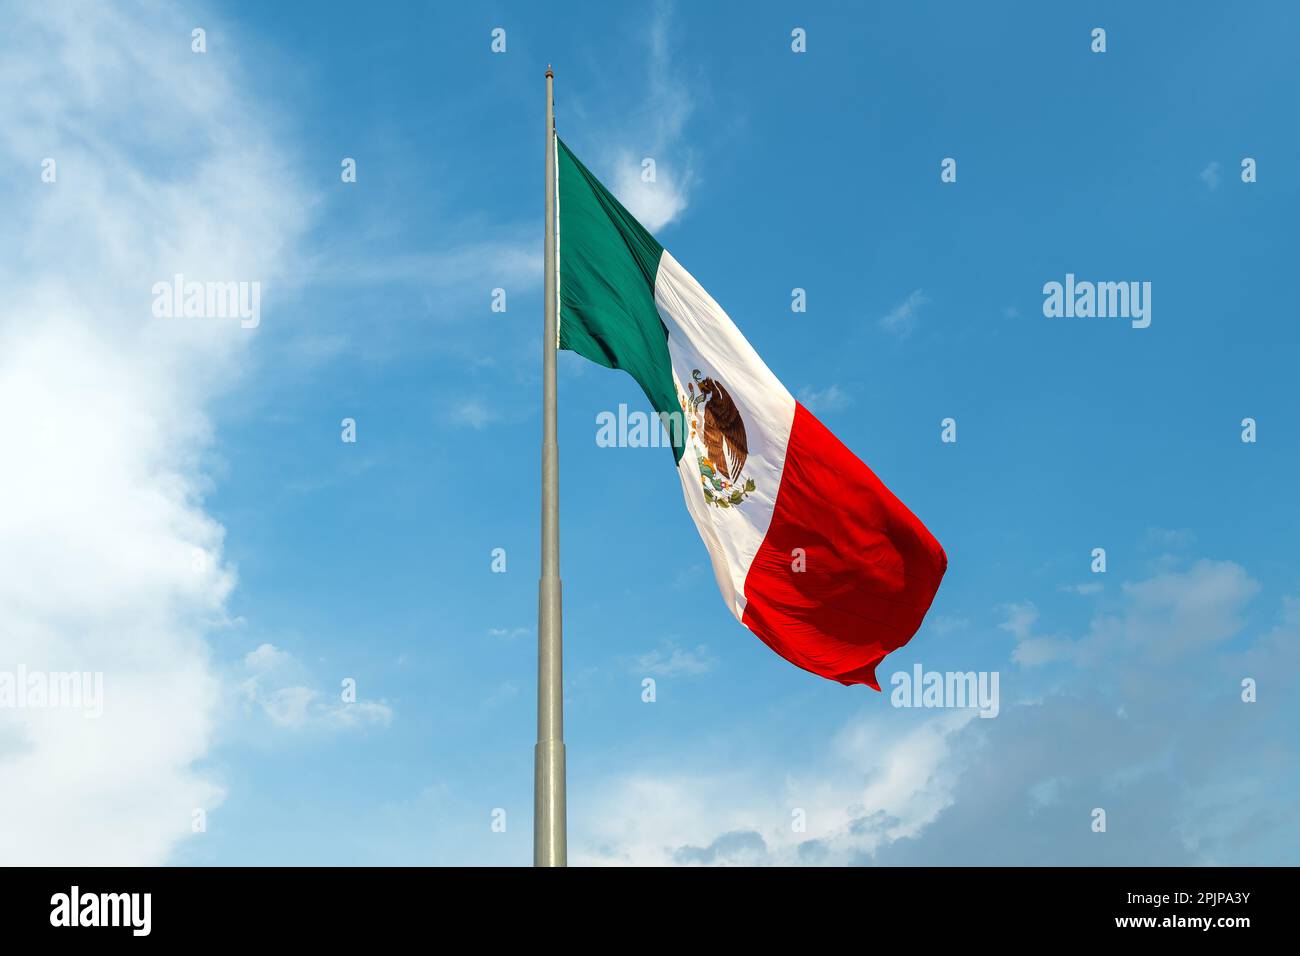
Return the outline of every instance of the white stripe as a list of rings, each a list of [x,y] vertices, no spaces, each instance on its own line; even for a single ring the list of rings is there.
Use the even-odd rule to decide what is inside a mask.
[[[689,419],[686,427],[687,449],[678,465],[686,504],[707,547],[722,595],[731,612],[740,620],[745,608],[744,581],[770,523],[781,478],[795,410],[795,401],[737,329],[725,312],[665,249],[656,273],[655,298],[658,311],[669,331],[668,345],[679,397],[688,400],[694,372],[718,382],[730,393],[744,422],[748,452],[739,483],[751,478],[757,487],[737,506],[722,508],[706,501],[699,459],[707,456],[702,434],[690,435]]]
[[[560,247],[560,200],[558,146],[558,137],[552,129],[551,146],[553,157],[554,195],[555,279],[555,300],[556,334],[555,347],[558,351],[560,347],[561,298],[560,289],[561,264]]]

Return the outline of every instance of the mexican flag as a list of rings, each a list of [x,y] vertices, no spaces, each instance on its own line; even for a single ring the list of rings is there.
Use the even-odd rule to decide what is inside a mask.
[[[722,308],[555,136],[558,207],[558,345],[607,367],[625,370],[639,383],[670,437],[687,508],[707,548],[722,598],[733,615],[782,657],[811,672],[847,684],[865,684],[880,690],[875,674],[879,661],[912,638],[931,604],[948,562],[941,545],[875,474],[789,393],[757,354]]]

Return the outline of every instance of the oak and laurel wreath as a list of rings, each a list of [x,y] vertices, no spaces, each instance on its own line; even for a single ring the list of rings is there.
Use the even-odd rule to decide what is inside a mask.
[[[707,503],[722,508],[727,508],[740,505],[756,488],[755,481],[751,478],[743,478],[743,485],[734,486],[728,491],[724,489],[722,481],[715,476],[711,478],[704,473],[704,456],[697,454],[697,461],[701,469],[703,494]]]

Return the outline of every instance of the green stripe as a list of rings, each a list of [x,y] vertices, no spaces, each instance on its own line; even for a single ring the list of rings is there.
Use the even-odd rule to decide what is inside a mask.
[[[560,235],[560,346],[603,366],[626,371],[638,382],[656,412],[682,413],[673,380],[666,330],[654,302],[655,279],[663,248],[557,137]],[[685,452],[682,436],[670,428],[676,460]]]

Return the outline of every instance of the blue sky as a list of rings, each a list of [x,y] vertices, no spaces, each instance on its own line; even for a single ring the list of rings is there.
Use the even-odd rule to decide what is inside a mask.
[[[59,186],[108,203],[131,183],[141,197],[128,211],[164,251],[137,267],[96,249],[86,265],[52,252],[41,291],[139,284],[215,262],[263,283],[261,325],[227,329],[159,362],[176,406],[140,399],[141,421],[164,420],[176,460],[142,454],[130,474],[184,476],[187,515],[173,536],[200,545],[229,579],[141,598],[132,621],[185,596],[186,674],[201,670],[203,721],[173,757],[121,786],[182,780],[137,826],[142,857],[107,843],[98,858],[202,864],[523,864],[530,861],[537,579],[544,66],[555,65],[558,131],[612,189],[655,157],[659,182],[637,196],[661,241],[721,303],[777,375],[888,483],[946,547],[951,567],[923,629],[880,670],[998,671],[1001,713],[891,708],[889,695],[821,680],[775,657],[723,607],[666,449],[596,447],[596,415],[646,403],[631,378],[560,355],[560,422],[570,860],[582,863],[1296,863],[1296,641],[1300,638],[1293,304],[1289,296],[1300,141],[1293,121],[1298,11],[1280,2],[1241,11],[1167,3],[1054,5],[662,4],[377,4],[363,8],[281,3],[131,9],[115,30],[134,59],[161,63],[161,84],[105,55],[78,60],[111,94],[56,76],[46,89],[67,123],[6,143],[5,165],[38,167],[48,143],[67,143]],[[1042,285],[1065,278],[1152,283],[1152,323],[1044,317]],[[13,197],[55,249],[76,242],[76,222],[28,193]],[[163,335],[125,304],[113,345],[127,369]],[[151,198],[177,182],[196,207],[183,215]],[[75,47],[32,12],[27,41]],[[75,178],[108,153],[135,173]],[[206,808],[206,833],[189,833],[190,807]],[[191,27],[207,29],[207,53],[189,52]],[[358,704],[338,701],[342,679],[356,680]],[[340,182],[342,158],[356,158],[357,183]],[[1258,182],[1241,182],[1241,158],[1257,160]],[[1258,703],[1240,700],[1244,677],[1258,680]],[[1106,28],[1107,52],[1090,52],[1092,28]],[[1258,442],[1241,442],[1242,418],[1258,421]],[[957,159],[957,182],[939,181],[944,157]],[[807,313],[790,312],[794,287],[807,290]],[[956,444],[939,441],[945,417],[957,420]],[[793,28],[807,30],[807,53],[791,52]],[[357,442],[340,441],[342,418],[356,420]],[[1107,572],[1089,572],[1096,547],[1106,548]],[[507,573],[491,572],[494,548],[506,549]]]

